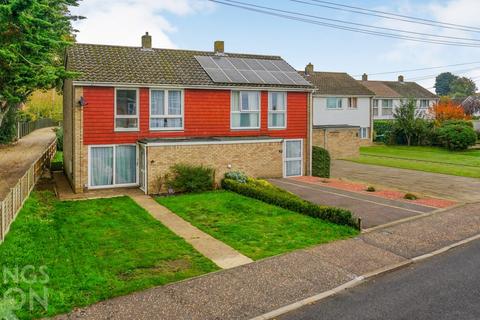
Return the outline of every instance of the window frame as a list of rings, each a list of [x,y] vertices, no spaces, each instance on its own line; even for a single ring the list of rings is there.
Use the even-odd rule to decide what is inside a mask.
[[[88,146],[88,170],[87,183],[88,189],[97,189],[116,188],[138,186],[139,184],[139,149],[138,144],[126,143],[128,144],[113,144],[91,145]],[[108,147],[112,148],[113,157],[112,158],[112,185],[100,185],[96,186],[92,185],[92,179],[91,175],[92,173],[91,148],[104,148]],[[116,184],[116,146],[135,146],[135,157],[136,166],[135,181],[134,183]]]
[[[360,133],[359,133],[361,141],[362,140],[366,140],[370,138],[369,129],[369,127],[360,127]],[[365,135],[362,134],[365,133]]]
[[[341,97],[327,97],[325,103],[326,103],[325,106],[327,110],[340,110],[344,109],[343,104],[343,98]],[[331,99],[335,99],[337,103],[335,108],[330,108],[329,105],[328,100]],[[338,107],[338,101],[340,101],[340,107]]]
[[[304,174],[304,139],[285,139],[283,143],[282,155],[283,169],[283,176],[284,178],[289,177],[296,177],[303,176]],[[300,142],[301,149],[301,157],[289,158],[286,157],[287,153],[287,142]],[[290,161],[301,161],[300,174],[301,175],[291,175],[287,176],[287,162],[289,162]]]
[[[166,88],[149,88],[149,116],[148,120],[149,124],[149,131],[183,131],[185,126],[184,121],[184,89]],[[181,115],[168,115],[168,99],[170,91],[180,91],[181,95],[180,103]],[[152,91],[164,91],[164,100],[163,107],[164,115],[152,115]],[[157,128],[151,126],[151,119],[157,119],[172,118],[170,119],[181,118],[182,127],[166,127],[168,128],[163,127]]]
[[[393,99],[382,99],[381,108],[382,112],[382,116],[389,116],[393,115]],[[386,101],[390,102],[390,106],[388,107],[384,107],[384,102],[388,102]],[[385,114],[384,111],[385,110],[390,110],[390,112],[389,114]]]
[[[373,99],[372,104],[372,112],[373,116],[379,116],[379,110],[380,102],[379,104],[380,99]],[[376,109],[376,113],[375,111]]]
[[[428,99],[419,99],[419,109],[425,109],[429,108],[430,104],[430,100]],[[426,102],[426,105],[424,106],[422,106],[422,102]]]
[[[135,132],[140,131],[140,111],[139,90],[140,89],[136,88],[115,87],[114,96],[114,131],[117,132]],[[136,114],[134,115],[117,115],[117,91],[121,90],[136,91]],[[117,119],[136,119],[137,121],[137,127],[135,128],[118,128],[117,125]]]
[[[282,91],[269,91],[268,94],[268,113],[267,115],[268,129],[286,129],[287,127],[287,114],[288,104],[287,100],[288,96],[288,92]],[[284,96],[284,110],[278,111],[280,110],[271,110],[271,105],[270,103],[272,100],[271,96],[273,93],[278,94],[283,94]],[[270,114],[281,114],[283,113],[284,115],[284,125],[282,126],[272,126],[270,120]]]
[[[261,103],[262,95],[261,97],[262,92],[258,90],[231,90],[230,93],[230,129],[233,130],[259,130],[261,127]],[[258,113],[258,126],[254,127],[234,127],[233,124],[233,114],[241,114],[243,113],[247,113],[251,114],[254,113]],[[258,97],[258,110],[254,111],[242,111],[241,108],[241,96],[242,92],[253,92],[257,93]],[[234,93],[238,91],[240,100],[239,103],[239,111],[235,111],[233,110],[234,98]]]

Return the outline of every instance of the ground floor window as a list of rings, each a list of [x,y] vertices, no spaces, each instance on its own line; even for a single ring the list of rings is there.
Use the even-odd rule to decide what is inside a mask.
[[[364,127],[360,128],[360,132],[359,132],[361,140],[362,139],[368,139],[369,137],[369,128],[367,127]]]
[[[89,185],[93,187],[124,185],[129,185],[136,184],[137,180],[137,153],[135,145],[113,145],[111,146],[91,146],[89,154]]]
[[[284,145],[284,176],[302,176],[303,152],[303,140],[285,140]]]

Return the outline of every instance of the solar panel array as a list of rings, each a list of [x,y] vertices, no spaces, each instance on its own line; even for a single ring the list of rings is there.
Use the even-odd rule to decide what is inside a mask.
[[[258,59],[236,58],[221,56],[195,56],[196,59],[214,82],[219,83],[236,83],[257,84],[280,85],[311,85],[302,76],[283,60],[270,60]]]

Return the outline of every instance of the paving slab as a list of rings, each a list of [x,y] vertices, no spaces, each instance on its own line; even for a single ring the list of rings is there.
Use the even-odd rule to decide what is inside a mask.
[[[336,160],[332,162],[332,177],[367,183],[379,186],[394,188],[406,192],[410,192],[442,198],[456,200],[464,202],[480,202],[480,179],[441,174],[419,171],[363,164],[348,161]]]
[[[411,258],[431,252],[455,242],[465,239],[480,233],[480,204],[470,204],[463,206],[454,208],[441,213],[428,216],[371,232],[363,234],[360,238],[371,245],[381,248],[394,253],[402,257]]]
[[[194,247],[198,251],[211,260],[221,268],[230,268],[253,262],[253,260],[240,253],[231,247],[207,234],[175,214],[165,207],[161,205],[149,196],[144,194],[132,194],[130,197],[153,216],[172,231],[184,239]]]

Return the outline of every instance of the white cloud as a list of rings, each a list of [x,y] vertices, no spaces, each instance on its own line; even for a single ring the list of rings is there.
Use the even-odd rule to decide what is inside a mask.
[[[147,30],[152,36],[153,47],[159,47],[174,48],[175,44],[170,35],[175,32],[176,28],[165,17],[166,13],[183,16],[213,9],[211,3],[203,0],[89,0],[83,0],[78,7],[72,9],[73,14],[81,15],[88,18],[75,23],[74,27],[80,31],[77,35],[77,41],[85,43],[93,43],[138,46],[140,45],[140,38]]]
[[[381,64],[387,65],[392,64],[411,65],[415,68],[422,65],[426,67],[448,65],[465,62],[479,61],[480,48],[473,48],[457,46],[449,46],[423,43],[404,40],[392,41],[392,45],[388,47],[379,54],[378,58]],[[436,0],[425,3],[406,1],[396,7],[382,8],[382,10],[410,16],[455,24],[472,26],[480,28],[480,21],[477,16],[480,11],[480,0],[452,0],[440,2]],[[480,39],[480,33],[474,33],[458,30],[439,28],[431,26],[391,20],[378,19],[375,25],[386,27],[445,36]],[[477,70],[465,71],[465,69],[476,67],[476,65],[452,67],[448,70],[437,70],[423,71],[410,77],[434,74],[446,71],[454,71],[459,70],[461,76],[480,77],[480,63]],[[426,87],[433,87],[434,79],[418,81]],[[440,39],[446,41],[465,42],[464,40]],[[427,38],[420,35],[411,35],[417,37]]]

